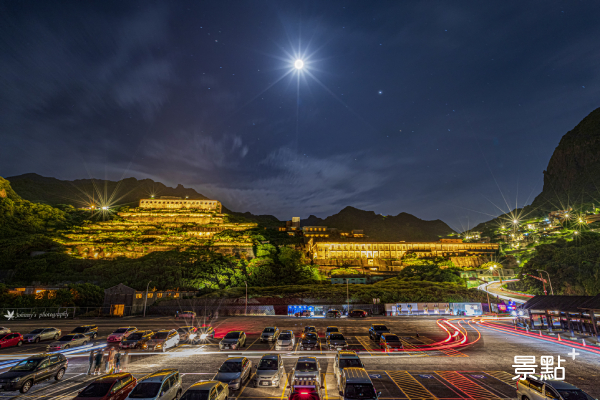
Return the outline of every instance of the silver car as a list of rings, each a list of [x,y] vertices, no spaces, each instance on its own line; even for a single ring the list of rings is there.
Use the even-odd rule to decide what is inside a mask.
[[[200,381],[191,385],[179,400],[196,400],[200,399],[215,400],[227,400],[229,395],[229,389],[228,385],[220,382],[211,380],[212,381]]]
[[[334,373],[338,387],[340,387],[344,369],[353,367],[354,368],[364,368],[364,365],[355,351],[338,351],[335,357],[334,362]]]
[[[57,340],[60,338],[62,331],[59,329],[50,327],[48,328],[41,328],[35,329],[28,333],[23,335],[24,342],[31,343],[37,343],[42,340]]]
[[[279,336],[279,329],[276,327],[268,327],[263,330],[263,331],[260,338],[261,342],[267,342],[276,341],[278,336]]]
[[[223,338],[219,343],[219,350],[230,349],[235,350],[241,347],[245,347],[246,341],[246,334],[242,331],[229,331]]]
[[[237,390],[241,388],[244,381],[246,381],[250,376],[252,363],[247,357],[235,357],[233,358],[229,358],[223,363],[214,377],[213,380],[228,384],[231,390]]]
[[[80,346],[85,346],[91,340],[88,336],[81,334],[69,334],[62,337],[56,341],[49,344],[47,348],[48,351],[55,351],[67,349]]]
[[[152,400],[156,399],[165,400],[172,400],[180,398],[182,391],[182,382],[181,377],[177,369],[163,369],[156,372],[137,381],[137,385],[135,387],[129,394],[127,399],[143,399]]]
[[[296,342],[295,341],[295,337],[293,331],[288,330],[286,331],[282,331],[277,340],[275,346],[275,350],[293,350],[295,346]]]
[[[285,370],[280,355],[276,354],[266,354],[261,359],[256,367],[253,383],[255,387],[262,386],[281,387],[286,378]]]
[[[302,381],[313,380],[318,382],[319,386],[322,386],[321,368],[319,363],[316,357],[300,357],[297,361],[293,369],[292,374],[292,381],[300,380]]]

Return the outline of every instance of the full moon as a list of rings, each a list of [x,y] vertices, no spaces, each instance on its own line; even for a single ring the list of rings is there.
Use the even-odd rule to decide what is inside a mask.
[[[294,65],[296,69],[302,69],[304,65],[304,62],[301,60],[299,59],[295,61]]]

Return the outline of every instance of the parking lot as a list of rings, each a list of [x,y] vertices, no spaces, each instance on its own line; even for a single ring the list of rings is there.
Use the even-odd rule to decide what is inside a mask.
[[[348,349],[358,353],[382,399],[411,399],[415,398],[462,399],[515,398],[513,356],[525,354],[562,354],[563,359],[569,350],[526,338],[513,338],[498,332],[478,329],[467,321],[461,322],[461,327],[469,332],[469,340],[482,336],[474,345],[457,349],[426,351],[426,345],[443,340],[447,334],[437,326],[435,318],[397,318],[337,319],[333,320],[278,317],[231,317],[218,319],[212,322],[216,332],[216,339],[199,345],[181,344],[163,354],[132,351],[125,369],[139,378],[162,368],[176,368],[181,372],[184,390],[195,382],[212,378],[223,361],[229,356],[245,356],[256,364],[263,354],[275,352],[273,343],[261,343],[259,336],[265,326],[276,326],[283,330],[293,330],[297,336],[306,325],[316,325],[323,345],[325,328],[330,325],[338,326],[348,341]],[[26,395],[10,392],[1,393],[0,398],[71,398],[96,377],[87,375],[87,354],[69,356],[69,368],[66,376],[62,382],[48,381],[37,385]],[[66,332],[83,323],[98,323],[99,329],[98,344],[105,342],[106,336],[119,326],[135,326],[139,329],[177,328],[190,322],[165,318],[157,318],[120,320],[70,321],[52,324],[47,321],[10,322],[15,326],[25,327],[24,331],[35,326],[57,326]],[[327,398],[336,400],[339,396],[333,368],[334,351],[328,351],[322,345],[313,351],[292,350],[276,352],[282,355],[286,372],[290,373],[298,357],[305,355],[317,357],[321,366]],[[583,354],[575,360],[567,359],[567,380],[597,397],[599,392],[595,384],[600,366],[596,355]],[[386,324],[391,331],[401,337],[407,351],[390,354],[380,351],[368,335],[370,324]],[[289,393],[283,384],[281,388],[254,388],[249,380],[240,390],[232,392],[230,397],[239,399],[286,398]],[[247,335],[247,346],[238,350],[218,351],[218,340],[230,330],[244,330]],[[1,358],[23,357],[45,350],[45,344],[41,343],[0,350]]]

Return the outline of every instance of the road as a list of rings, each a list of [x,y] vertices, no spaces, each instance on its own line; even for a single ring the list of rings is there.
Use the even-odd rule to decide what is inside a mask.
[[[498,281],[495,282],[485,283],[479,286],[478,289],[487,292],[491,295],[507,301],[512,300],[517,303],[522,304],[528,301],[532,296],[528,296],[522,295],[504,290],[501,289],[501,283]],[[509,280],[503,282],[503,283],[510,282]],[[510,280],[513,281],[518,281],[516,280]]]
[[[600,396],[600,387],[596,384],[600,370],[600,355],[580,350],[574,361],[568,354],[571,348],[524,336],[486,328],[469,319],[455,320],[454,325],[468,332],[469,347],[420,352],[420,346],[445,340],[448,334],[437,325],[435,317],[373,317],[362,319],[339,319],[271,317],[229,317],[213,321],[217,337],[221,337],[229,330],[244,330],[248,337],[247,346],[240,351],[218,352],[217,340],[201,345],[183,344],[164,354],[133,354],[126,368],[138,378],[161,368],[177,368],[182,375],[184,390],[198,380],[210,379],[228,355],[243,355],[256,364],[264,353],[274,353],[272,344],[260,343],[259,335],[264,327],[273,325],[299,333],[307,324],[316,326],[322,338],[326,326],[337,325],[349,342],[349,349],[357,351],[370,375],[377,390],[382,392],[382,399],[436,398],[441,399],[504,399],[515,398],[514,355],[535,355],[538,362],[541,355],[561,356],[565,360],[566,380],[580,387],[596,398]],[[88,354],[71,357],[66,377],[62,382],[48,381],[37,385],[26,395],[10,392],[1,393],[0,398],[69,399],[95,378],[86,375]],[[94,323],[99,324],[100,344],[115,327],[132,325],[140,329],[176,328],[186,323],[169,317],[141,319],[58,320],[53,324],[67,332],[79,324]],[[317,357],[322,367],[328,399],[338,399],[338,391],[333,372],[334,353],[321,348],[317,352],[281,351],[286,371],[290,372],[299,355],[309,355]],[[376,323],[383,323],[402,338],[408,351],[395,354],[382,353],[368,336],[368,327]],[[241,390],[233,392],[231,396],[236,399],[285,398],[289,391],[284,388],[255,388],[246,383]],[[0,350],[0,360],[16,357],[24,357],[44,350],[44,343]],[[5,324],[15,331],[26,331],[40,325],[53,326],[46,321],[12,321]]]

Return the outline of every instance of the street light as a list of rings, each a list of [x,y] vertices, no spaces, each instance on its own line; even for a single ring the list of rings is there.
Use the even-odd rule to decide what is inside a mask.
[[[554,295],[552,286],[550,276],[548,272],[544,270],[536,270],[539,272],[544,272],[548,275],[548,279],[551,290],[551,294]]]
[[[245,308],[245,316],[247,316],[247,312],[248,298],[248,288],[247,281],[245,281],[246,291]]]
[[[144,308],[143,317],[145,317],[146,313],[146,309],[148,294],[149,284],[153,281],[149,281],[147,285],[146,294],[144,304]]]

